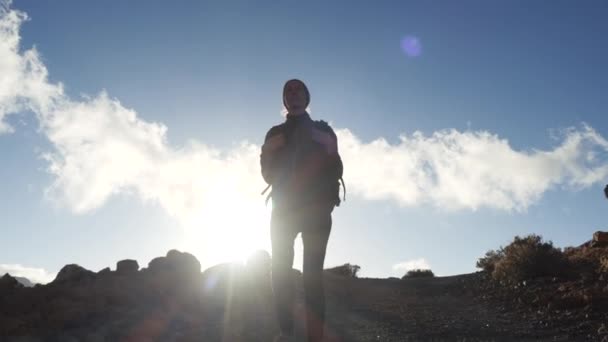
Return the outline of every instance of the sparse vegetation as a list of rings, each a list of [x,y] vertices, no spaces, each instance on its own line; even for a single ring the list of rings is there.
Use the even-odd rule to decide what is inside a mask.
[[[487,252],[484,257],[478,259],[476,266],[484,271],[488,272],[488,273],[492,274],[494,270],[496,265],[504,256],[504,252],[502,248],[498,250],[491,250]]]
[[[516,236],[510,244],[495,251],[494,250],[488,251],[484,257],[480,258],[477,262],[477,267],[489,272],[495,280],[510,283],[517,283],[529,279],[548,276],[552,277],[566,275],[568,268],[568,260],[559,248],[554,248],[552,241],[543,241],[542,237],[538,235],[533,234],[523,237]]]
[[[402,279],[409,278],[417,278],[430,277],[434,277],[434,273],[429,269],[415,269],[407,272],[402,278]]]
[[[588,279],[594,279],[603,273],[608,273],[608,248],[595,248],[584,244],[583,246],[574,248],[567,248],[564,250],[564,254],[567,259],[570,266],[572,275]]]

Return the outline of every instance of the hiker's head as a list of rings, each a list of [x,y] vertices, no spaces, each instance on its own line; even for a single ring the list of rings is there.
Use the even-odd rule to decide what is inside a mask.
[[[310,102],[310,94],[307,87],[301,80],[295,79],[291,79],[284,84],[283,91],[283,103],[288,112],[295,114],[299,114],[305,111],[308,106]]]

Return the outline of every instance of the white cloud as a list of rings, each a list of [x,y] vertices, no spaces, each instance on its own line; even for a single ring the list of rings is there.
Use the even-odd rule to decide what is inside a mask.
[[[394,272],[404,273],[411,270],[420,269],[422,270],[431,269],[431,268],[428,262],[423,258],[418,258],[420,259],[415,259],[402,262],[396,264],[392,267]]]
[[[23,13],[8,8],[9,1],[0,8],[0,122],[3,133],[13,130],[5,121],[6,116],[25,110],[33,111],[39,120],[40,131],[47,136],[54,149],[42,155],[49,164],[48,171],[56,177],[47,190],[47,195],[77,213],[83,213],[100,207],[115,193],[132,193],[144,200],[158,201],[174,218],[185,219],[200,215],[200,210],[208,204],[223,200],[228,207],[235,196],[248,198],[257,203],[264,203],[258,191],[264,186],[258,168],[259,147],[244,142],[227,151],[221,151],[192,140],[187,146],[176,148],[169,146],[166,136],[167,128],[161,123],[147,122],[139,118],[134,110],[123,107],[117,99],[110,98],[104,91],[94,97],[75,100],[65,95],[61,84],[53,84],[48,81],[48,72],[35,49],[19,52],[19,26],[28,17]]]
[[[22,12],[9,9],[11,1],[0,1],[0,134],[15,131],[5,120],[8,115],[24,110],[31,110],[37,112],[48,110],[53,104],[52,102],[63,92],[61,84],[52,84],[47,81],[47,70],[39,58],[38,52],[33,48],[20,53],[19,48],[20,37],[19,29],[23,21],[27,20],[27,15]]]
[[[54,280],[56,275],[48,272],[42,268],[38,268],[28,267],[18,264],[0,264],[0,275],[7,273],[14,277],[24,277],[28,279],[33,283],[38,283],[45,284]]]
[[[579,129],[568,129],[563,132],[561,143],[549,150],[515,151],[507,141],[487,131],[469,131],[461,132],[454,129],[439,131],[427,136],[418,131],[410,136],[402,135],[398,144],[390,144],[382,138],[366,143],[360,140],[347,129],[338,131],[341,153],[345,162],[345,177],[354,193],[369,199],[392,199],[404,206],[431,204],[444,209],[475,209],[485,207],[506,210],[524,210],[537,201],[549,189],[557,185],[573,188],[587,187],[608,178],[608,141],[589,126],[584,125]]]
[[[49,198],[77,213],[85,213],[100,207],[114,195],[129,194],[141,199],[158,203],[171,215],[183,221],[192,221],[217,213],[217,208],[233,208],[237,213],[244,208],[263,208],[263,202],[259,192],[264,185],[259,172],[259,146],[244,142],[228,150],[219,150],[193,140],[185,146],[171,146],[166,137],[167,128],[163,123],[148,122],[104,92],[90,98],[72,99],[64,93],[62,85],[49,82],[47,70],[35,48],[21,51],[19,45],[19,27],[26,18],[25,14],[8,8],[6,0],[0,10],[0,132],[7,133],[14,129],[6,123],[6,117],[27,110],[34,112],[38,118],[40,131],[52,143],[53,149],[43,155],[54,178],[46,192]],[[401,136],[398,144],[390,144],[383,138],[364,143],[347,129],[337,130],[345,166],[345,178],[351,191],[364,198],[394,200],[405,206],[428,204],[447,209],[475,209],[485,207],[507,210],[524,210],[540,199],[544,192],[556,186],[579,188],[590,186],[608,177],[608,164],[605,158],[608,142],[590,127],[584,125],[580,128],[565,131],[559,144],[551,150],[516,151],[505,140],[490,132],[446,130],[427,135],[418,132],[410,136]],[[224,218],[242,222],[243,218],[228,214]]]

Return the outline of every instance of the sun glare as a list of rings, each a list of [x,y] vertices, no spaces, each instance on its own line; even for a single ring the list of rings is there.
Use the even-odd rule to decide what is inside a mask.
[[[265,207],[263,198],[250,196],[235,188],[218,188],[209,192],[201,208],[187,225],[185,249],[196,255],[203,265],[210,266],[225,262],[244,262],[254,251],[262,249],[270,251],[269,220],[270,207]]]

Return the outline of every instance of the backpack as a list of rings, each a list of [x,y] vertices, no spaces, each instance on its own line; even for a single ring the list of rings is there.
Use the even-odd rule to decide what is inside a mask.
[[[334,206],[340,206],[341,202],[346,200],[346,186],[344,180],[341,175],[340,178],[336,180],[337,184],[335,190],[336,191],[335,195],[335,199]],[[326,131],[327,129],[332,130],[328,123],[322,120],[313,120],[313,125],[318,129],[320,127],[324,128],[320,130]],[[273,193],[272,189],[266,197],[265,202],[266,206]],[[261,193],[262,196],[273,186],[270,183]],[[343,189],[343,195],[342,200],[340,197],[340,184]]]
[[[340,177],[338,185],[338,192],[336,200],[335,206],[340,206],[341,202],[346,201],[346,186],[342,176]],[[265,205],[267,205],[272,196],[272,189],[268,194],[265,200]],[[272,186],[270,183],[261,193],[261,195],[264,195]],[[342,199],[340,198],[339,193],[340,183],[343,189],[343,195]]]

